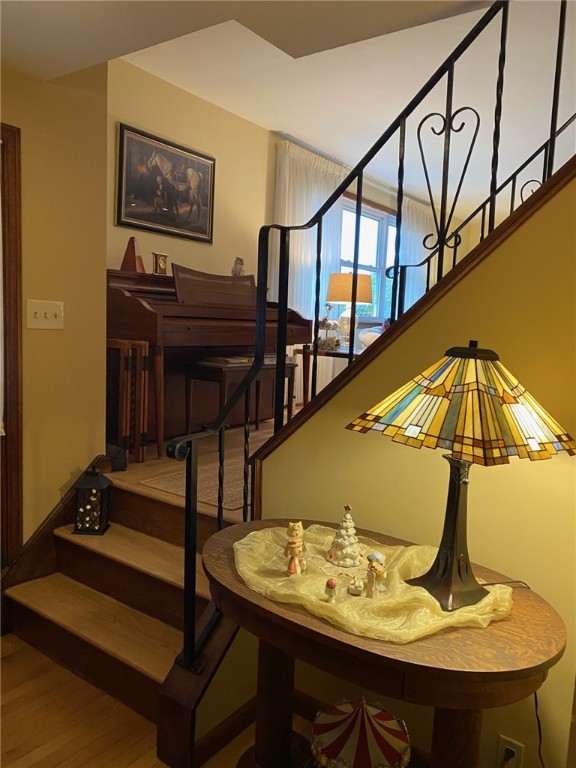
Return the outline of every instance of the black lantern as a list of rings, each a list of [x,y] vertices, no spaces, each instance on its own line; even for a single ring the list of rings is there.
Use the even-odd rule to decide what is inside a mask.
[[[76,493],[76,518],[73,533],[95,535],[103,535],[109,526],[108,518],[109,496],[108,488],[111,484],[110,480],[101,474],[100,470],[93,466],[80,477],[74,485]]]

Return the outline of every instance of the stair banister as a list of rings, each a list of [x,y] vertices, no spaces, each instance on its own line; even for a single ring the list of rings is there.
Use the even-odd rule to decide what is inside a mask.
[[[491,166],[490,195],[490,201],[488,221],[488,232],[493,231],[495,224],[495,215],[497,179],[501,123],[502,107],[502,99],[504,84],[504,75],[506,55],[506,43],[508,23],[508,3],[506,2],[502,8],[502,16],[496,92],[496,99],[494,119],[493,148]]]
[[[278,322],[276,345],[278,375],[276,379],[274,425],[275,432],[283,426],[284,382],[287,338],[286,329],[290,257],[290,233],[317,227],[314,317],[314,351],[318,352],[318,339],[320,304],[319,284],[321,271],[322,219],[347,190],[355,183],[357,195],[357,223],[355,235],[352,304],[352,319],[354,323],[360,236],[359,217],[364,170],[393,136],[398,132],[398,165],[397,220],[394,267],[386,273],[392,277],[392,309],[393,321],[404,313],[407,265],[400,265],[399,258],[402,240],[406,135],[406,121],[443,77],[447,76],[445,114],[444,159],[437,248],[419,264],[410,267],[427,267],[427,289],[430,288],[430,264],[433,257],[439,253],[437,278],[442,278],[444,270],[443,257],[446,245],[452,248],[455,263],[462,225],[449,235],[448,231],[454,210],[454,202],[448,210],[448,177],[450,142],[450,132],[453,128],[452,94],[455,63],[497,15],[502,12],[494,121],[489,197],[464,224],[469,223],[472,217],[481,213],[481,239],[494,228],[496,221],[496,196],[506,185],[498,185],[497,180],[508,17],[508,0],[497,0],[440,66],[350,173],[346,177],[306,224],[289,226],[273,224],[260,228],[258,240],[258,267],[255,355],[253,364],[226,404],[222,412],[208,430],[171,441],[166,452],[175,458],[184,458],[196,440],[208,434],[218,433],[223,448],[223,428],[227,417],[254,380],[263,362],[266,339],[266,305],[268,282],[268,267],[272,230],[279,234],[278,305]],[[560,17],[552,124],[556,120],[560,79],[566,0],[560,0],[562,7]],[[545,178],[552,166],[556,130],[546,145]],[[315,392],[318,356],[314,354],[312,376],[313,396]],[[196,501],[191,499],[189,514],[195,514]],[[517,173],[509,181],[515,194]],[[192,497],[194,489],[187,483],[187,490]],[[354,358],[351,351],[349,362]]]
[[[363,170],[360,169],[357,176],[356,203],[355,209],[356,213],[355,224],[353,264],[352,280],[351,311],[348,350],[348,363],[351,364],[354,358],[356,315],[357,287],[358,277],[359,257],[360,251],[361,221],[364,175]]]
[[[549,148],[545,161],[545,167],[543,175],[544,180],[548,178],[552,175],[555,151],[555,144],[557,133],[557,125],[562,67],[563,51],[565,35],[566,22],[567,0],[561,0],[560,8],[556,59],[553,94],[549,140]]]
[[[314,349],[318,349],[319,329],[320,303],[320,290],[321,270],[322,262],[321,258],[322,246],[323,220],[321,219],[317,226],[316,249],[315,276],[315,298],[314,321],[313,344]],[[314,354],[312,364],[312,375],[311,384],[312,392],[316,393],[317,377],[317,355]]]
[[[438,252],[437,248],[421,261],[415,264],[400,265],[389,267],[386,271],[387,276],[398,281],[400,299],[398,305],[398,318],[404,313],[403,298],[407,271],[427,266],[427,273],[426,292],[430,289],[431,262]],[[510,215],[515,209],[515,196],[518,176],[524,170],[542,153],[547,159],[550,149],[551,139],[547,139],[544,143],[533,152],[507,179],[498,186],[495,193],[496,199],[510,184],[511,190],[509,211]],[[486,236],[485,225],[486,213],[491,201],[490,196],[482,203],[454,229],[446,241],[453,239],[457,240],[460,236],[460,232],[479,214],[481,214],[480,241]],[[553,137],[554,141],[571,125],[576,121],[576,112],[566,120]],[[454,257],[452,267],[456,264],[456,252],[457,246],[453,245]],[[520,204],[526,200],[522,195],[522,190],[526,184],[531,182],[526,182],[523,186],[520,193],[521,197]]]
[[[403,121],[408,118],[448,71],[449,67],[458,60],[498,13],[508,5],[509,0],[497,0],[435,72],[373,145],[356,166],[340,184],[313,216],[305,224],[286,227],[293,231],[309,229],[315,225],[322,218],[357,179],[360,171],[364,171],[369,164],[400,127]],[[279,229],[280,225],[264,225],[263,230]]]
[[[288,296],[289,274],[290,230],[286,228],[281,231],[279,272],[278,279],[278,309],[277,332],[277,358],[276,362],[277,372],[275,380],[275,394],[274,431],[279,430],[283,425],[283,414],[285,383],[285,373],[287,337]]]
[[[396,271],[399,267],[399,255],[401,236],[405,140],[407,119],[444,76],[448,76],[446,103],[447,113],[445,119],[447,123],[451,120],[452,82],[454,65],[468,48],[497,15],[502,12],[503,16],[494,130],[494,148],[492,160],[492,176],[496,179],[498,158],[499,126],[501,111],[501,94],[505,57],[505,40],[508,0],[497,0],[423,86],[396,119],[381,136],[358,164],[347,176],[315,214],[305,224],[286,227],[267,225],[260,231],[258,261],[268,260],[271,229],[281,230],[280,270],[286,269],[285,273],[280,274],[280,290],[287,272],[289,249],[288,232],[308,229],[319,225],[325,215],[352,184],[362,185],[364,170],[395,133],[399,131],[398,192],[398,209],[399,225],[397,225],[395,267],[392,290],[392,319],[399,317],[404,309],[402,275]],[[444,174],[440,221],[438,227],[439,245],[443,254],[447,234],[446,230],[450,219],[447,215],[447,166],[444,166]],[[319,301],[315,301],[314,352],[318,351],[318,339]],[[316,390],[317,354],[313,356],[312,393]],[[445,155],[449,152],[450,136],[450,126],[446,124]],[[354,325],[356,313],[355,301],[352,301],[352,324]],[[442,258],[438,258],[439,275],[443,269]],[[319,268],[316,269],[316,291],[318,292]],[[279,357],[283,352],[283,346],[280,342],[277,349]],[[276,427],[280,426],[281,415],[275,418]],[[353,271],[355,283],[357,279],[357,265]],[[355,239],[355,253],[358,246],[358,234]],[[352,345],[348,362],[353,360]],[[282,380],[279,374],[278,394]],[[353,300],[356,295],[353,288]]]
[[[184,631],[183,650],[177,662],[187,669],[193,670],[197,662],[199,655],[212,627],[219,620],[219,613],[212,604],[206,609],[212,613],[204,623],[205,630],[201,638],[196,636],[195,604],[196,582],[196,563],[197,473],[199,440],[218,435],[219,443],[220,472],[222,468],[224,431],[228,416],[253,383],[264,361],[266,322],[268,265],[268,259],[259,259],[256,298],[255,351],[253,363],[243,379],[234,390],[216,419],[203,430],[173,439],[167,444],[166,453],[168,457],[186,462],[184,597]],[[278,350],[277,364],[282,373],[281,382],[284,386],[287,313],[287,287],[282,293],[278,308],[277,340]],[[222,528],[222,481],[219,485],[218,528]],[[286,230],[282,235],[286,253],[289,234]],[[287,259],[285,257],[283,271],[287,284]],[[245,438],[245,480],[248,455]],[[244,508],[246,510],[247,490],[245,481],[244,495]],[[244,415],[247,424],[249,414]],[[284,353],[279,354],[282,346]]]

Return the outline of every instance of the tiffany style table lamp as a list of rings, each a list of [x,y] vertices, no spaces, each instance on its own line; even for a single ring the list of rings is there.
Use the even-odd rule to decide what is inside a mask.
[[[448,449],[450,453],[444,456],[450,464],[450,478],[443,534],[436,558],[427,574],[408,580],[409,584],[422,587],[435,597],[446,612],[479,602],[488,592],[475,578],[470,565],[467,543],[467,493],[469,470],[472,464],[495,465],[508,463],[511,456],[536,460],[547,459],[561,450],[576,456],[576,442],[538,403],[503,365],[494,351],[478,348],[476,341],[471,341],[468,347],[455,347],[448,350],[442,359],[346,426],[362,434],[374,429],[407,446]]]

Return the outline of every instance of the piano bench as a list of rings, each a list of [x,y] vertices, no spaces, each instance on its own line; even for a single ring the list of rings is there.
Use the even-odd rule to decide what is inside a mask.
[[[219,387],[219,414],[226,404],[228,385],[240,383],[252,365],[248,364],[221,363],[207,362],[200,361],[186,372],[186,419],[187,431],[190,432],[192,421],[192,394],[194,381],[204,381],[216,383]],[[276,379],[276,364],[270,364],[263,364],[254,381],[256,386],[255,417],[255,428],[259,430],[260,418],[261,394],[261,381]],[[285,362],[285,377],[288,383],[287,399],[288,419],[292,419],[295,371],[297,365],[293,362]],[[250,390],[246,396],[250,397]]]

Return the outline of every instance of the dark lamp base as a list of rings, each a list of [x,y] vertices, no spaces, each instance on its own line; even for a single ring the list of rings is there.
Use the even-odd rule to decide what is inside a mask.
[[[439,602],[444,611],[452,611],[467,606],[476,604],[490,592],[480,585],[470,573],[464,581],[458,578],[443,578],[437,575],[434,566],[429,571],[421,576],[407,580],[407,584],[424,588]]]
[[[418,577],[410,579],[406,583],[426,589],[440,604],[444,611],[452,611],[462,607],[476,604],[490,593],[477,582],[473,574],[468,554],[467,539],[467,492],[470,463],[445,454],[444,458],[450,463],[450,475],[448,496],[442,538],[435,560],[428,572]]]

